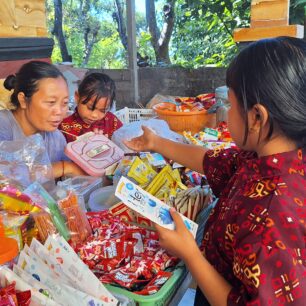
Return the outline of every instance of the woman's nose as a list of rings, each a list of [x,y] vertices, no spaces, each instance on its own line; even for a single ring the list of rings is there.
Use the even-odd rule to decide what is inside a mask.
[[[55,105],[53,110],[54,114],[59,115],[61,115],[66,114],[67,110],[67,106],[64,106],[59,103],[60,104]]]

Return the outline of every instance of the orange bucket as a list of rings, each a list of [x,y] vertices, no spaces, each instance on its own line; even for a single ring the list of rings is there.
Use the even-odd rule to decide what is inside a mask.
[[[176,132],[181,133],[184,131],[189,131],[194,134],[204,129],[205,127],[214,128],[216,127],[216,114],[208,114],[207,110],[184,112],[178,112],[169,109],[173,108],[171,106],[165,107],[166,105],[171,103],[161,103],[153,106],[153,108],[159,118],[166,121],[169,125],[170,129]],[[175,104],[171,104],[173,105],[175,110]]]

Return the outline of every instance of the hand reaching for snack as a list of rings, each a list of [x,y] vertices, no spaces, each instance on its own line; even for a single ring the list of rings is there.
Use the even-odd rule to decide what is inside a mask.
[[[124,143],[127,147],[135,151],[149,151],[154,150],[155,139],[159,137],[149,128],[144,126],[142,126],[143,134],[130,140],[125,140]]]
[[[103,131],[103,130],[96,128],[94,128],[93,131],[95,134],[103,135],[108,138],[109,138],[108,134],[104,134]]]
[[[176,212],[174,208],[171,208],[170,211],[171,217],[173,218],[175,225],[175,230],[170,230],[155,224],[156,229],[159,235],[160,246],[164,248],[168,251],[173,255],[178,257],[185,261],[189,258],[187,257],[192,255],[198,248],[197,244],[180,215]]]

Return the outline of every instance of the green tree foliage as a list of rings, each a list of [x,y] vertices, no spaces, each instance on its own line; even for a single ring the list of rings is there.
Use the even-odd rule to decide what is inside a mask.
[[[172,51],[173,63],[184,66],[193,67],[208,66],[206,65],[225,66],[237,52],[237,45],[234,43],[232,35],[234,29],[240,27],[244,27],[249,25],[250,11],[250,1],[242,0],[231,1],[227,0],[179,0],[176,13],[177,17],[177,24],[172,42]]]
[[[123,68],[126,64],[126,58],[124,50],[121,44],[112,18],[113,6],[113,1],[109,0],[62,0],[63,6],[63,28],[67,45],[75,66],[93,68]],[[53,0],[47,0],[47,22],[50,34],[54,23],[54,9]],[[56,42],[52,56],[52,62],[61,62],[62,60],[57,40]]]
[[[226,66],[237,52],[238,47],[233,40],[232,34],[235,28],[249,27],[251,0],[175,0],[175,23],[169,46],[170,60],[173,65],[195,68],[208,65],[219,66]],[[63,6],[63,29],[69,53],[72,57],[75,66],[94,68],[125,68],[127,64],[127,55],[121,41],[113,15],[116,9],[115,0],[62,0]],[[156,53],[152,45],[152,39],[144,12],[136,12],[136,32],[138,53],[144,58],[148,58],[148,62],[152,65],[156,65]],[[306,0],[291,0],[290,24],[305,24],[305,12]],[[156,24],[161,29],[164,21],[163,10],[166,0],[155,0]],[[47,8],[47,19],[50,34],[54,23],[54,0],[46,0]],[[56,41],[52,57],[53,62],[62,62],[61,54]],[[125,1],[121,1],[125,17]],[[85,37],[88,31],[87,42]]]

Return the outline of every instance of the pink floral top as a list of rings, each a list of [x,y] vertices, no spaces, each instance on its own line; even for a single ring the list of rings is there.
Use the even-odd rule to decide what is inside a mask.
[[[208,260],[230,284],[233,288],[228,297],[228,305],[306,305],[306,210],[305,149],[258,158],[252,153],[229,149],[230,150],[208,151],[204,159],[204,171],[212,188],[219,200],[207,223],[202,245],[205,256]]]

